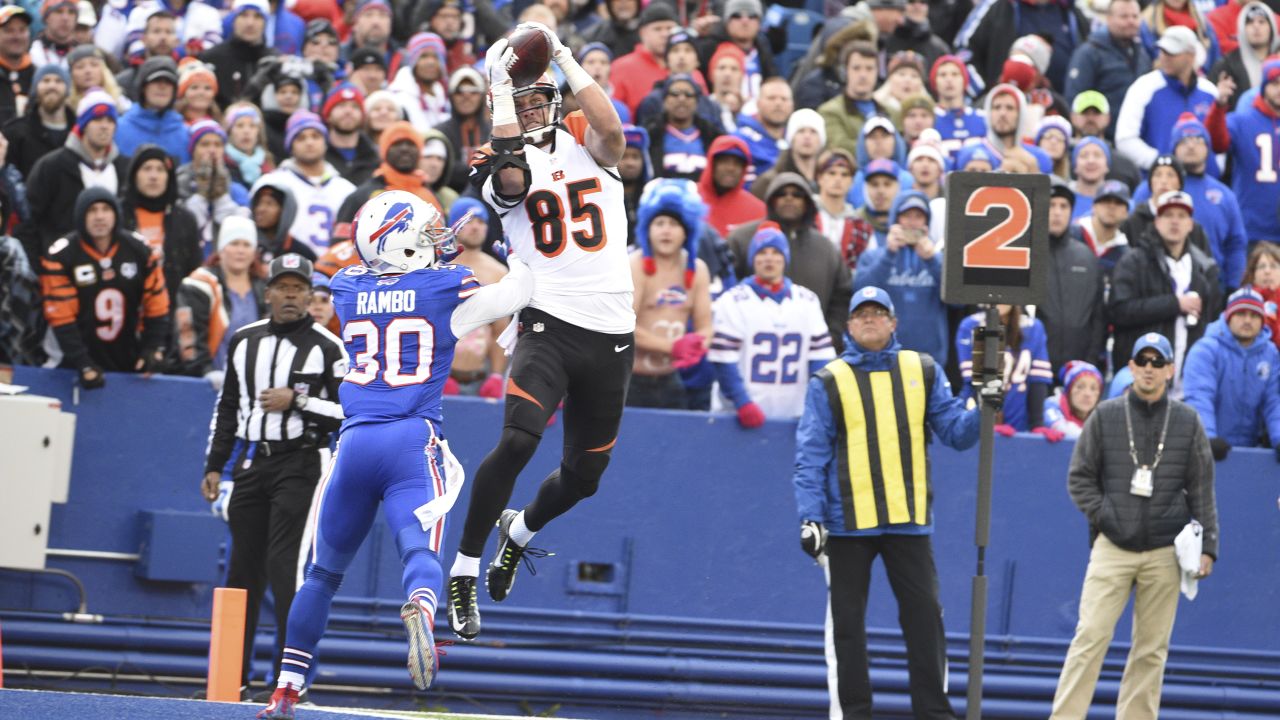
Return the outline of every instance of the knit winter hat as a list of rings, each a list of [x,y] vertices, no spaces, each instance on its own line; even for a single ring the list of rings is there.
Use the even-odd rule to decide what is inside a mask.
[[[687,259],[684,284],[686,289],[692,287],[696,272],[698,241],[707,212],[707,207],[702,201],[696,185],[690,179],[664,178],[653,181],[646,186],[638,204],[636,230],[637,242],[642,252],[644,272],[649,276],[657,272],[649,239],[649,226],[658,215],[668,215],[676,219],[684,228],[686,236],[684,243]]]
[[[1034,87],[1039,76],[1031,60],[1023,55],[1016,55],[1009,58],[1004,62],[998,82],[1012,84],[1024,92],[1028,92]]]
[[[870,180],[871,177],[878,175],[885,175],[891,177],[895,180],[899,179],[900,169],[897,163],[890,159],[882,158],[871,161],[863,168],[864,180]]]
[[[625,147],[638,149],[642,157],[644,170],[640,179],[642,183],[646,182],[654,176],[649,152],[650,140],[647,130],[642,127],[624,123],[623,128]]]
[[[30,94],[34,96],[36,92],[36,88],[42,79],[48,75],[56,75],[61,78],[64,84],[69,91],[71,87],[71,81],[69,73],[67,69],[61,65],[55,64],[47,64],[39,67],[34,71],[29,91]]]
[[[1172,168],[1176,173],[1179,179],[1179,188],[1185,187],[1185,169],[1181,163],[1172,155],[1159,155],[1154,161],[1151,168],[1151,174],[1158,167],[1164,166]]]
[[[248,118],[252,119],[257,125],[261,126],[264,121],[260,110],[257,106],[250,103],[240,103],[230,107],[224,115],[223,124],[223,128],[228,131],[241,119]]]
[[[331,113],[338,104],[345,102],[355,102],[360,111],[363,119],[365,99],[363,92],[351,82],[342,82],[334,87],[326,97],[321,110],[321,117],[327,123]]]
[[[423,146],[423,138],[409,121],[397,121],[386,127],[379,138],[379,147],[380,155],[385,161],[389,148],[398,141],[408,141],[414,144],[417,154],[421,154]]]
[[[1090,145],[1094,145],[1101,148],[1109,167],[1112,159],[1110,149],[1106,142],[1096,137],[1089,136],[1081,139],[1072,150],[1071,161],[1073,169],[1077,164],[1079,155],[1082,149]]]
[[[979,160],[987,161],[993,170],[998,169],[1002,162],[1002,154],[985,139],[979,142],[963,146],[957,155],[955,166],[955,170],[963,170],[972,162]]]
[[[1210,137],[1206,127],[1195,115],[1189,112],[1184,112],[1178,118],[1171,131],[1171,147],[1175,148],[1182,140],[1192,137],[1200,137],[1206,144],[1211,145]]]
[[[1043,118],[1038,125],[1034,136],[1035,144],[1039,144],[1045,133],[1051,130],[1056,130],[1061,132],[1069,145],[1073,134],[1073,130],[1070,123],[1066,118],[1056,115],[1051,115]]]
[[[576,58],[580,64],[591,52],[600,51],[605,53],[611,63],[614,58],[613,51],[604,43],[596,41],[585,44],[577,53]]]
[[[937,145],[923,142],[917,142],[910,151],[907,158],[907,167],[910,168],[913,163],[918,159],[925,158],[930,159],[937,163],[940,169],[945,171],[947,167],[945,161],[943,154]]]
[[[1038,35],[1026,35],[1016,39],[1010,48],[1010,55],[1018,54],[1027,57],[1039,75],[1043,75],[1048,69],[1052,56],[1053,48],[1044,38]]]
[[[445,73],[447,66],[447,56],[446,47],[443,40],[439,35],[429,32],[421,32],[411,36],[403,54],[402,67],[413,68],[423,52],[432,51],[437,55],[440,63],[441,71]]]
[[[1263,61],[1261,71],[1261,84],[1266,84],[1280,79],[1280,55],[1272,55]]]
[[[487,82],[484,76],[474,68],[469,66],[463,66],[454,71],[449,77],[448,84],[448,90],[450,94],[455,93],[463,82],[469,82],[483,93],[487,88]]]
[[[118,118],[118,111],[116,103],[113,97],[101,88],[95,87],[85,93],[77,106],[75,133],[79,136],[90,121],[107,116],[115,122]]]
[[[364,107],[365,115],[368,116],[373,106],[380,102],[386,101],[394,104],[399,111],[401,117],[404,117],[403,107],[393,92],[383,89],[379,89],[366,96],[364,102]]]
[[[1261,317],[1266,318],[1265,302],[1261,295],[1249,286],[1245,286],[1230,295],[1223,316],[1229,319],[1234,313],[1242,311],[1249,311],[1257,313]]]
[[[771,221],[765,221],[759,225],[749,244],[748,251],[748,266],[753,265],[756,254],[766,247],[773,247],[783,255],[785,264],[790,265],[790,252],[788,240],[777,224]]]
[[[227,134],[217,122],[209,118],[205,118],[196,122],[191,125],[188,143],[188,154],[193,156],[196,146],[200,139],[206,135],[213,134],[221,138],[224,144],[227,140]]]
[[[68,7],[78,11],[78,6],[76,0],[44,0],[41,4],[41,17],[46,18],[53,11],[62,7]]]
[[[948,54],[938,57],[934,62],[929,73],[929,85],[935,94],[937,93],[936,78],[939,69],[942,65],[950,63],[958,66],[961,72],[965,89],[967,90],[969,85],[969,76],[965,61],[960,56]]]
[[[709,64],[705,70],[708,74],[712,73],[722,58],[728,57],[736,61],[740,68],[745,72],[746,60],[745,53],[739,48],[731,42],[725,41],[720,44],[712,55]]]
[[[298,134],[304,130],[311,129],[318,130],[327,142],[328,138],[328,130],[320,116],[310,111],[298,111],[291,116],[286,124],[285,143],[285,152],[291,152],[292,145]]]
[[[1060,376],[1065,392],[1069,393],[1074,382],[1084,375],[1091,375],[1097,379],[1100,385],[1104,383],[1102,374],[1097,367],[1090,363],[1078,360],[1073,360],[1065,364],[1060,371]]]
[[[101,60],[103,56],[96,46],[91,44],[82,44],[76,46],[69,51],[66,56],[66,66],[69,70],[74,67],[76,63],[84,59],[95,57]]]
[[[198,81],[202,81],[211,85],[215,94],[218,90],[218,82],[216,76],[209,66],[193,58],[186,58],[178,66],[178,97],[183,97],[191,86]]]
[[[825,122],[816,110],[804,108],[794,111],[788,120],[784,137],[789,146],[801,128],[810,128],[816,131],[820,140],[820,146],[826,146],[826,137]]]
[[[258,243],[258,234],[256,226],[253,220],[243,216],[233,215],[223,220],[217,236],[216,249],[220,251],[233,242],[240,240],[246,241],[252,246],[256,247]]]

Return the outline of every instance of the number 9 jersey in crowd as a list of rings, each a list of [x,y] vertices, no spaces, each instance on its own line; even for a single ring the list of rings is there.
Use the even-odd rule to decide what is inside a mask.
[[[483,289],[469,267],[445,265],[392,275],[376,275],[363,265],[347,267],[335,275],[331,284],[334,306],[342,327],[342,335],[352,366],[338,392],[346,417],[342,429],[363,423],[422,417],[438,423],[442,421],[441,400],[457,340],[474,329],[520,309],[528,298],[531,281],[528,268],[516,259],[504,281]]]
[[[494,191],[492,175],[483,181],[482,198],[497,210],[506,236],[515,254],[527,263],[537,280],[530,305],[578,327],[610,335],[634,332],[633,287],[628,256],[628,230],[622,182],[615,168],[601,168],[584,145],[588,123],[581,111],[567,115],[554,132],[554,141],[546,150],[530,144],[523,148],[532,178],[527,193],[517,201],[505,200]],[[489,152],[487,146],[478,151],[481,158]]]

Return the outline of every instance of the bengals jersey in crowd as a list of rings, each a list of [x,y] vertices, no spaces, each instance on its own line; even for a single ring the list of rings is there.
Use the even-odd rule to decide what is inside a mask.
[[[105,253],[99,253],[90,242],[82,241],[77,232],[53,242],[41,261],[41,282],[45,299],[44,312],[62,351],[62,366],[80,369],[91,363],[105,371],[132,372],[143,350],[163,347],[169,332],[169,297],[165,287],[161,257],[140,238],[130,233],[116,232],[114,241]]]

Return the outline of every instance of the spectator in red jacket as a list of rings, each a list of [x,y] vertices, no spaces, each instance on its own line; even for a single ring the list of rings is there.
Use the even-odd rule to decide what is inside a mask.
[[[614,98],[624,103],[635,118],[640,103],[659,81],[665,80],[669,73],[665,63],[665,51],[668,38],[677,27],[676,15],[670,7],[661,3],[655,3],[648,6],[641,14],[638,32],[641,41],[632,52],[615,60],[610,74],[614,85]]]
[[[751,165],[751,154],[746,142],[737,136],[725,135],[715,139],[710,146],[707,156],[707,166],[703,169],[698,185],[700,193],[709,210],[707,222],[724,237],[737,225],[762,219],[767,211],[763,202],[745,189],[746,169]]]

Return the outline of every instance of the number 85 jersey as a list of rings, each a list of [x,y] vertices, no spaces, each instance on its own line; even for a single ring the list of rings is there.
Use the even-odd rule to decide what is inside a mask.
[[[628,230],[622,183],[615,168],[601,168],[584,145],[588,124],[581,112],[573,112],[556,129],[554,143],[546,150],[527,144],[524,151],[532,176],[526,195],[513,201],[497,196],[491,175],[482,184],[483,199],[497,210],[512,250],[528,264],[536,280],[530,306],[588,330],[615,335],[634,332],[633,287],[628,256]],[[472,172],[488,172],[483,162],[487,147],[480,150]]]

